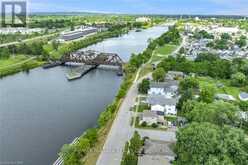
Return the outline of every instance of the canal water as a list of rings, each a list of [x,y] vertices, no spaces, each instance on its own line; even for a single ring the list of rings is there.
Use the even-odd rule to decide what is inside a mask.
[[[116,71],[99,69],[91,72],[79,80],[72,81],[68,82],[65,76],[69,69],[65,67],[57,67],[52,69],[44,70],[41,68],[34,69],[27,73],[20,73],[0,79],[0,164],[46,165],[51,164],[57,159],[59,151],[63,144],[71,142],[75,137],[79,136],[88,128],[95,126],[99,115],[104,109],[114,98],[122,81],[121,77],[116,76]],[[138,53],[144,50],[147,46],[147,42],[149,38],[156,38],[166,31],[168,27],[154,27],[149,29],[138,32],[132,31],[127,34],[117,38],[108,39],[98,44],[89,47],[88,49],[92,49],[107,52],[118,53],[126,62],[132,53]]]

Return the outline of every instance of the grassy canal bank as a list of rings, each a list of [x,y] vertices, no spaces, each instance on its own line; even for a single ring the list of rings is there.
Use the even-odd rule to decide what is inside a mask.
[[[27,72],[31,69],[38,67],[44,64],[45,62],[41,60],[40,60],[36,57],[32,57],[25,55],[14,55],[16,56],[12,56],[7,59],[1,59],[0,62],[0,78],[6,76],[10,75],[23,71]]]

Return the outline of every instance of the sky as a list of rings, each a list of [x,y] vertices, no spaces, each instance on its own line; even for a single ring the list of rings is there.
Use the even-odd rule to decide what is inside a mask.
[[[29,0],[29,10],[32,12],[95,12],[112,13],[147,14],[200,14],[233,15],[248,15],[248,0]]]

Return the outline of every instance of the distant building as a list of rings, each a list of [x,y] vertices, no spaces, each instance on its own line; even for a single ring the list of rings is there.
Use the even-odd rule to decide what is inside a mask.
[[[0,28],[0,34],[17,34],[15,33],[25,34],[40,33],[44,32],[44,29],[38,28],[28,28],[18,27],[16,28]]]
[[[93,27],[82,27],[73,31],[65,32],[62,33],[59,40],[62,41],[68,41],[73,40],[84,37],[90,34],[92,34],[98,32],[98,29]]]
[[[241,92],[239,95],[239,99],[243,101],[248,101],[248,93],[245,92]]]
[[[226,101],[235,101],[236,100],[232,95],[224,94],[216,94],[215,97],[216,99]]]
[[[138,17],[137,19],[136,17],[136,22],[140,23],[144,23],[152,21],[151,20],[151,19],[147,17]]]

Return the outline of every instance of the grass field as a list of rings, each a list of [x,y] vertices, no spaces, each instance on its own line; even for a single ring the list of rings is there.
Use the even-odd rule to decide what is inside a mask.
[[[26,71],[33,68],[37,67],[43,64],[44,63],[39,61],[34,57],[33,57],[22,55],[15,55],[17,56],[13,56],[7,59],[1,59],[0,62],[0,77],[2,77],[16,73],[22,71]]]
[[[24,55],[19,55],[11,57],[8,59],[1,59],[0,62],[0,68],[7,67],[10,65],[12,65],[23,61],[28,59],[30,57],[28,57]]]
[[[200,87],[209,86],[211,86],[215,88],[217,93],[228,94],[233,96],[238,99],[239,93],[243,91],[243,89],[242,88],[234,87],[230,85],[230,81],[228,80],[215,79],[208,77],[199,77],[197,78],[200,84]],[[218,84],[222,84],[225,86],[221,87],[218,87]]]
[[[167,57],[176,50],[177,46],[178,45],[165,44],[167,45],[165,45],[161,47],[159,47],[156,49],[152,58],[152,62],[158,61],[163,59]]]

